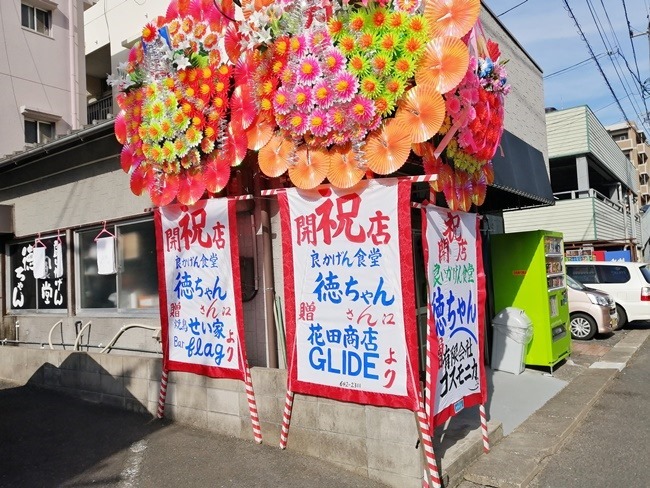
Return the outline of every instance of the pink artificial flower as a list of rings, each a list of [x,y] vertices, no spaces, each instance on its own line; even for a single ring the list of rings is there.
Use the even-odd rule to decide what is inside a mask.
[[[290,131],[295,134],[300,135],[304,135],[309,127],[309,117],[307,113],[300,111],[294,111],[287,116],[288,126]]]
[[[308,55],[301,59],[298,64],[297,77],[297,82],[302,84],[313,85],[320,76],[322,72],[320,66],[318,59],[314,56]]]
[[[292,95],[286,87],[280,87],[277,91],[273,99],[273,105],[275,112],[285,115],[288,114],[293,104]]]
[[[473,135],[472,134],[471,130],[467,129],[460,131],[460,133],[458,139],[458,143],[461,148],[468,148],[474,145]]]
[[[371,100],[365,97],[358,95],[351,100],[349,107],[349,115],[356,123],[365,127],[369,125],[375,115],[375,105]]]
[[[323,55],[324,61],[324,69],[327,73],[331,74],[335,74],[342,70],[345,66],[345,59],[342,53],[336,48],[332,48],[327,50]]]
[[[316,29],[309,37],[308,42],[308,46],[312,53],[319,53],[328,48],[332,47],[333,43],[331,38],[327,29]]]
[[[334,91],[330,83],[326,80],[322,80],[316,84],[313,89],[312,94],[313,103],[318,107],[326,109],[330,107],[333,104],[335,95]]]
[[[331,108],[328,112],[328,119],[330,123],[333,130],[337,132],[343,133],[347,129],[349,125],[349,121],[348,117],[347,112],[343,106],[338,106],[338,105]]]
[[[320,109],[315,109],[311,114],[309,118],[309,129],[314,136],[319,137],[325,137],[330,131],[331,127],[330,123],[328,119],[328,114],[326,110]]]
[[[464,100],[463,101],[471,104],[473,103],[477,103],[479,98],[478,91],[477,89],[469,88],[463,88],[459,90],[460,97]]]
[[[309,87],[301,86],[295,87],[293,100],[294,102],[294,106],[303,111],[308,111],[311,107],[313,103],[312,96],[312,91]]]
[[[334,77],[333,83],[332,83],[336,97],[339,102],[347,102],[351,100],[358,91],[358,82],[355,76],[345,70]]]
[[[461,106],[460,102],[457,97],[452,95],[453,96],[448,96],[446,99],[446,107],[447,111],[450,115],[454,116],[458,114],[461,108]]]
[[[296,36],[290,38],[290,48],[291,56],[300,57],[305,56],[307,49],[307,42],[304,35],[300,35]]]

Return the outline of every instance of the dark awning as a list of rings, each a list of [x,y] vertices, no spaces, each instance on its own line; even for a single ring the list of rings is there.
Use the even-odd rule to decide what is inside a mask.
[[[554,198],[543,155],[540,151],[534,148],[508,131],[504,131],[501,141],[501,147],[493,157],[494,173],[494,183],[489,187],[485,203],[481,208],[485,211],[521,208],[535,206],[554,205]]]

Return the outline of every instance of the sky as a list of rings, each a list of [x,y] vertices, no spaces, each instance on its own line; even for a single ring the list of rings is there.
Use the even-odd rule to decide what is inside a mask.
[[[565,0],[483,0],[543,70],[544,80],[545,106],[560,109],[583,105],[588,105],[604,126],[622,122],[627,118],[636,122],[638,127],[650,135],[650,56],[648,30],[648,12],[650,8],[650,0],[566,0],[604,73],[604,78],[565,6]],[[647,99],[642,98],[643,90],[637,79],[644,83],[647,79]],[[625,9],[634,37],[630,39]],[[615,97],[608,87],[607,81],[611,86]],[[632,43],[636,54],[636,63],[632,47]],[[615,100],[620,100],[621,110]]]

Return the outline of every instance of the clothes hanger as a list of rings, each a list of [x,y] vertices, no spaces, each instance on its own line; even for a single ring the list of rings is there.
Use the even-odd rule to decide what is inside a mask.
[[[60,229],[57,229],[57,241],[60,245],[62,242],[62,241],[60,233]]]
[[[102,235],[106,234],[111,237],[115,237],[116,236],[106,229],[106,221],[103,221],[103,227],[102,229],[94,239],[94,241],[97,241]]]
[[[39,243],[42,247],[46,248],[45,242],[44,244],[41,239],[41,234],[39,231],[38,236],[35,240],[34,247],[38,247]]]

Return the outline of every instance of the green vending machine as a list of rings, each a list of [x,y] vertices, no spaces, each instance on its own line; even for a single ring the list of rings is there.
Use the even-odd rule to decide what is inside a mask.
[[[560,361],[570,355],[571,341],[569,322],[568,297],[566,286],[564,260],[563,235],[557,232],[538,230],[534,231],[495,235],[491,236],[491,273],[495,311],[497,313],[506,307],[514,307],[524,310],[532,322],[533,332],[532,341],[528,344],[525,356],[525,364],[552,368]]]

